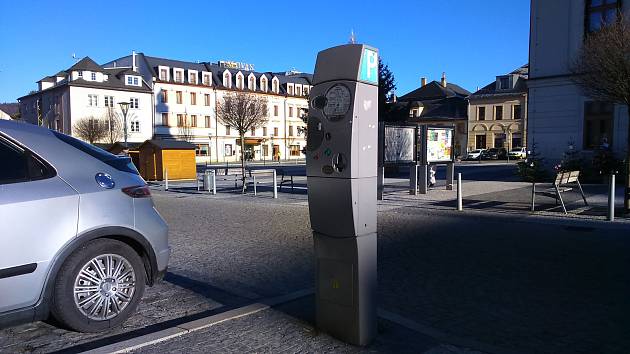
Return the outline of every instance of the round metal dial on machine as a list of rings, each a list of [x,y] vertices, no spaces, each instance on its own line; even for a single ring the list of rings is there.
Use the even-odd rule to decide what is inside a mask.
[[[349,110],[351,103],[351,94],[349,89],[347,86],[340,84],[336,84],[329,89],[326,93],[326,104],[323,110],[324,113],[327,118],[332,121],[336,121],[342,119],[346,115]]]

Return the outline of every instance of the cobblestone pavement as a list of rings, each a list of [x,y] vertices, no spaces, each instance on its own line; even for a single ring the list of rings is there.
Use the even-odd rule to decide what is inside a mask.
[[[630,316],[629,293],[630,244],[627,225],[596,222],[551,220],[536,217],[485,214],[426,209],[420,204],[405,204],[379,207],[379,291],[380,307],[424,326],[448,334],[454,343],[461,339],[472,340],[510,351],[527,353],[542,352],[565,353],[581,352],[630,353]],[[164,283],[148,290],[139,312],[122,328],[108,334],[86,335],[63,331],[42,322],[0,330],[0,352],[46,352],[67,348],[88,348],[163,328],[177,319],[233,307],[259,299],[313,287],[313,251],[306,204],[303,195],[283,195],[276,201],[263,193],[257,197],[222,193],[216,196],[154,191],[155,202],[170,226],[173,252],[169,273]],[[218,325],[164,344],[172,352],[179,342],[191,351],[207,348],[221,351],[358,351],[322,334],[315,336],[308,330],[311,323],[280,309],[274,309]],[[431,353],[461,352],[468,350],[429,340],[400,326],[381,320],[381,327],[388,330],[368,351],[427,351]],[[409,348],[395,346],[407,343]]]

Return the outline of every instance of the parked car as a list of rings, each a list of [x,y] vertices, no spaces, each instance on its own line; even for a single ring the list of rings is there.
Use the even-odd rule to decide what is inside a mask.
[[[0,121],[0,275],[0,326],[45,319],[50,316],[66,327],[83,332],[96,332],[120,325],[134,312],[143,294],[146,285],[151,286],[166,272],[170,251],[168,240],[168,227],[154,206],[149,189],[128,157],[119,157],[69,136],[33,125],[7,121]]]
[[[525,159],[527,156],[527,151],[525,147],[520,147],[511,149],[508,154],[510,158],[519,159]]]
[[[466,160],[480,160],[482,155],[485,150],[486,149],[474,149],[476,150],[469,151],[467,155],[466,156]]]
[[[501,159],[505,159],[507,156],[507,150],[504,148],[491,148],[482,152],[481,157],[483,159],[495,159],[493,160]]]

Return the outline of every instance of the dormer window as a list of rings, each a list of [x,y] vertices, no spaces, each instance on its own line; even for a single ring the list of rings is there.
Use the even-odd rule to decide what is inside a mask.
[[[210,86],[211,84],[211,74],[209,73],[203,73],[202,76],[202,84],[206,86]]]
[[[227,70],[226,70],[223,75],[223,86],[229,88],[231,88],[231,73]]]
[[[183,83],[183,74],[184,74],[182,69],[175,69],[174,74],[175,72],[175,82],[179,83]]]
[[[279,93],[279,81],[275,76],[272,81],[272,91],[275,93]]]
[[[140,82],[138,77],[136,76],[127,75],[126,78],[126,84],[132,86],[140,86]]]
[[[83,77],[83,71],[78,71],[78,77],[81,78]]]
[[[251,73],[248,77],[248,90],[255,91],[256,89],[256,79],[254,75],[252,74]]]
[[[191,84],[196,85],[197,83],[197,71],[189,70],[188,73],[188,82]]]
[[[260,80],[260,90],[264,92],[267,92],[267,81],[266,77],[262,76]]]
[[[236,78],[236,84],[238,89],[243,89],[244,87],[244,78],[242,73],[240,72],[238,72]]]
[[[304,95],[307,96],[309,95],[309,88],[308,86],[304,86],[303,91]]]
[[[97,73],[93,72],[91,74],[91,79],[92,81],[96,81],[96,74]]]
[[[509,77],[503,77],[499,79],[499,89],[504,90],[506,90],[510,88]]]
[[[159,79],[163,81],[169,81],[169,68],[167,67],[160,66],[158,67],[159,73]]]
[[[295,88],[295,95],[300,96],[302,95],[302,85],[297,85],[296,83]]]
[[[293,84],[287,84],[287,91],[288,95],[293,95],[294,93],[294,88]]]

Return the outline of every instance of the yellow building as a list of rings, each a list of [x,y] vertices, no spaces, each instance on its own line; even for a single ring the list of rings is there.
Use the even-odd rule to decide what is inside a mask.
[[[469,96],[468,127],[468,150],[494,148],[504,148],[508,149],[525,146],[526,142],[527,120],[527,89],[526,82],[528,75],[528,64],[506,75],[498,76],[495,81]]]

